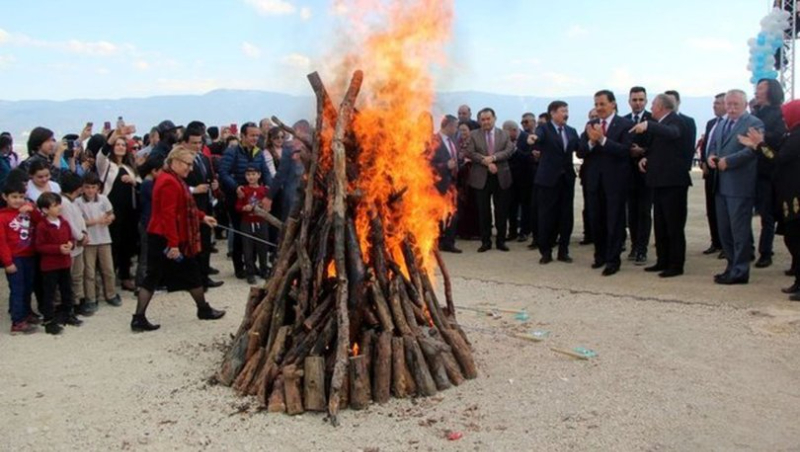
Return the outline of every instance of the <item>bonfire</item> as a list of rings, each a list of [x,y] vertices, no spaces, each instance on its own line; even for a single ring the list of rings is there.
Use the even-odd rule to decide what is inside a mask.
[[[243,320],[216,378],[245,395],[254,395],[269,412],[326,411],[335,425],[340,408],[365,409],[371,402],[384,403],[393,397],[430,396],[478,375],[467,337],[457,323],[448,271],[436,248],[440,221],[453,211],[453,194],[440,195],[434,188],[435,176],[428,162],[433,130],[423,122],[434,101],[432,84],[425,68],[431,43],[442,41],[443,19],[449,24],[452,2],[421,1],[399,4],[391,11],[394,25],[366,39],[359,58],[351,58],[348,63],[365,64],[369,72],[354,71],[337,107],[316,71],[308,76],[318,107],[313,136],[300,135],[274,117],[274,121],[310,148],[305,179],[295,209],[282,228],[273,275],[264,287],[251,289]],[[436,295],[434,275],[438,267],[444,287],[444,308]]]

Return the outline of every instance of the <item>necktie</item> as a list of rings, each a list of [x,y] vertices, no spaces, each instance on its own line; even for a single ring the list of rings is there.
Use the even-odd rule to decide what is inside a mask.
[[[639,114],[635,114],[633,119],[635,124],[638,124],[639,122]]]
[[[488,150],[488,155],[493,155],[495,151],[494,146],[494,135],[493,131],[486,133],[486,138]]]
[[[735,124],[735,120],[729,120],[726,124],[723,130],[723,141],[727,139],[731,131],[734,124]]]
[[[603,134],[605,136],[607,132],[607,122],[605,119],[601,122]]]
[[[195,158],[195,167],[199,169],[201,173],[203,179],[203,183],[205,183],[207,179],[206,170],[205,165],[204,167],[203,161],[199,153]]]
[[[451,159],[453,159],[457,161],[457,155],[455,147],[452,141],[449,137],[446,137],[447,143],[450,153]],[[456,175],[458,170],[456,164],[456,168],[453,168],[451,171],[454,176]]]
[[[568,144],[568,140],[566,134],[565,135],[563,126],[558,128],[558,131],[561,138],[564,150],[566,152]]]

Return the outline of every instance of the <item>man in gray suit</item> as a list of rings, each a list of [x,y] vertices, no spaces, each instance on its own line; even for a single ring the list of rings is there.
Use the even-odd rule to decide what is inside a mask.
[[[509,191],[512,181],[511,173],[508,161],[513,154],[515,149],[514,144],[505,131],[495,127],[496,119],[495,112],[490,108],[485,108],[478,113],[480,128],[471,132],[466,151],[468,157],[473,163],[469,178],[469,185],[477,190],[477,202],[482,245],[477,252],[484,252],[491,249],[492,221],[491,215],[492,211],[491,203],[494,202],[495,225],[497,229],[496,245],[498,250],[505,251],[509,250],[505,244],[507,223]]]
[[[708,151],[708,166],[716,170],[716,209],[720,238],[727,261],[727,266],[724,272],[714,276],[715,283],[727,285],[748,283],[753,241],[751,225],[754,205],[757,173],[757,156],[755,152],[741,144],[737,138],[740,134],[744,136],[751,127],[763,131],[764,126],[761,120],[747,113],[747,100],[745,92],[738,90],[729,90],[725,97],[727,117],[715,130]]]

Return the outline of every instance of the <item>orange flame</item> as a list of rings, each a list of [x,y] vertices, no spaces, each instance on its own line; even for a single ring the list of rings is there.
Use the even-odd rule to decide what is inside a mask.
[[[355,343],[352,348],[352,356],[358,356],[359,354],[359,345],[356,343]]]
[[[326,269],[326,277],[330,278],[338,276],[337,275],[336,266],[334,260],[330,260],[330,261]]]
[[[400,244],[409,235],[413,236],[421,254],[422,266],[429,269],[432,262],[431,253],[438,240],[440,221],[453,211],[453,197],[439,194],[434,188],[435,176],[428,159],[435,145],[433,118],[430,113],[435,100],[434,83],[430,72],[433,64],[444,62],[444,44],[450,39],[453,14],[453,0],[340,0],[336,6],[346,8],[349,17],[360,14],[355,24],[348,24],[348,29],[360,33],[353,48],[357,50],[346,58],[338,77],[343,78],[355,69],[363,69],[364,81],[353,128],[360,147],[358,187],[364,194],[364,199],[356,216],[356,225],[365,257],[368,256],[370,208],[376,206],[386,228],[385,233],[387,248],[397,263],[403,262]],[[388,200],[395,194],[405,190],[401,201],[387,207]]]

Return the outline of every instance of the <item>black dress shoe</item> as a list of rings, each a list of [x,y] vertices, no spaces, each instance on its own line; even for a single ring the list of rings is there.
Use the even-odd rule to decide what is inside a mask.
[[[587,238],[583,238],[579,243],[579,245],[588,245],[593,243],[593,241],[591,239]]]
[[[647,255],[644,253],[637,253],[634,263],[635,265],[640,266],[646,265],[647,261]]]
[[[440,250],[444,252],[448,252],[452,253],[459,254],[463,252],[462,250],[457,248],[454,246],[444,246],[446,247],[441,247]]]
[[[521,234],[516,238],[517,242],[522,243],[526,242],[528,239],[528,235],[526,234]],[[510,240],[510,237],[509,238]]]
[[[217,269],[212,267],[209,267],[208,272],[209,275],[218,275],[220,272],[221,271]]]
[[[603,261],[594,261],[592,265],[591,266],[592,269],[598,269],[605,266],[607,264]]]
[[[784,274],[787,276],[792,276],[795,274],[795,270],[794,268],[790,268],[786,270],[785,269]]]
[[[603,276],[610,276],[615,274],[619,271],[620,267],[618,264],[610,264],[605,267],[605,268],[602,273]]]
[[[528,245],[527,248],[530,250],[534,250],[538,249],[538,245],[536,241],[534,241]]]
[[[628,255],[627,258],[628,261],[635,261],[635,260],[637,256],[637,253],[633,248]]]
[[[543,265],[551,263],[553,260],[553,259],[551,255],[545,255],[540,258],[539,263]]]
[[[504,242],[500,242],[496,244],[496,248],[501,251],[508,252],[509,250],[510,249],[506,246]]]
[[[490,244],[485,243],[480,246],[477,251],[478,253],[482,253],[487,251],[491,249],[491,244]]]
[[[214,281],[210,279],[206,279],[204,283],[204,287],[209,288],[216,288],[222,286],[224,283],[224,281]]]
[[[682,269],[667,269],[659,273],[659,277],[666,278],[675,277],[683,274],[684,273]]]
[[[235,271],[235,278],[238,279],[245,279],[246,275],[244,271],[245,270],[237,270],[239,271]]]
[[[559,254],[557,258],[558,261],[566,263],[572,263],[573,261],[573,259],[567,254]]]
[[[718,255],[717,258],[721,260],[724,259],[726,259],[726,256],[724,250],[721,250]]]
[[[800,292],[800,283],[796,282],[795,283],[788,287],[784,288],[781,289],[782,292],[786,294],[792,294]]]
[[[725,272],[721,273],[714,275],[714,281],[716,282],[722,279],[726,279],[729,278],[729,273]]]
[[[710,255],[716,253],[720,251],[720,248],[712,244],[709,248],[703,251],[702,254],[706,255]]]
[[[661,272],[666,270],[666,267],[658,264],[651,266],[643,268],[645,272]]]
[[[772,265],[772,259],[770,255],[761,255],[758,260],[755,264],[754,266],[757,268],[766,268]]]
[[[796,293],[795,293],[789,296],[789,300],[792,301],[800,301],[800,292]]]
[[[726,276],[728,277],[724,277],[717,279],[715,279],[715,283],[723,285],[733,285],[746,284],[749,282],[749,278],[745,277],[734,278],[730,276]]]
[[[202,307],[198,308],[197,315],[199,319],[204,320],[216,320],[222,318],[225,314],[225,310],[216,310],[206,303],[206,305]]]
[[[130,326],[132,331],[137,332],[142,332],[153,331],[159,329],[160,325],[156,324],[152,324],[146,319],[145,315],[138,315],[134,314]]]

